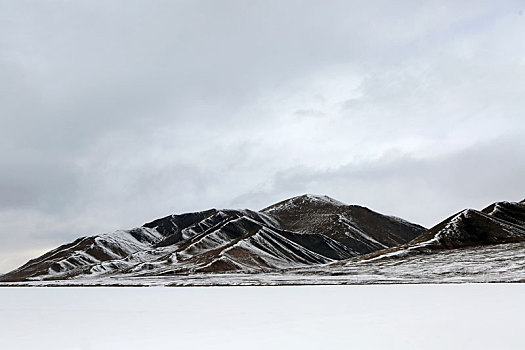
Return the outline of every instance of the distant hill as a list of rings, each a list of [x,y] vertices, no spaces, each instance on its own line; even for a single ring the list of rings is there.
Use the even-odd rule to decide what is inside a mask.
[[[517,202],[509,202],[504,201],[491,204],[482,210],[466,209],[453,215],[434,226],[408,243],[359,256],[358,260],[380,259],[387,258],[402,258],[407,255],[447,249],[453,249],[525,241],[525,201]]]
[[[453,248],[476,245],[513,242],[520,241],[525,239],[525,205],[523,201],[518,203],[508,202],[498,202],[491,205],[480,211],[471,209],[467,209],[456,214],[428,230],[427,232],[414,240],[411,244],[426,242],[432,247]]]

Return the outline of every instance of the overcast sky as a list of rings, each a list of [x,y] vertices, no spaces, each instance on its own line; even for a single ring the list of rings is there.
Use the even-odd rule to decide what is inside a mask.
[[[82,236],[137,226],[161,216],[216,207],[260,209],[285,198],[305,193],[325,194],[350,204],[359,204],[430,227],[451,214],[466,207],[481,208],[494,201],[525,199],[525,6],[522,1],[215,1],[0,1],[0,272],[5,272],[48,249]]]

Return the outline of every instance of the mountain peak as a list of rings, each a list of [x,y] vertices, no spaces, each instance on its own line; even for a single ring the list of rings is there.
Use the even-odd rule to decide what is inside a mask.
[[[304,194],[302,195],[293,197],[277,203],[263,209],[262,212],[270,212],[278,210],[282,210],[291,209],[299,206],[308,205],[317,205],[322,204],[320,205],[342,206],[346,206],[346,204],[341,202],[326,195]]]
[[[301,196],[299,196],[312,201],[318,201],[325,202],[336,205],[347,205],[343,203],[326,195],[325,195],[305,194]]]

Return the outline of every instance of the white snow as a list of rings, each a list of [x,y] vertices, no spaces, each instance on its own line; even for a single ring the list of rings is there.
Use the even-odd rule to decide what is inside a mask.
[[[305,195],[294,197],[284,201],[282,203],[263,210],[263,212],[270,213],[276,211],[280,211],[285,210],[292,209],[298,206],[298,205],[302,205],[306,202],[322,202],[331,204],[337,206],[346,206],[346,204],[325,195],[321,195],[305,194]]]
[[[338,206],[345,206],[347,205],[343,203],[328,196],[324,195],[320,195],[306,194],[306,197],[311,200],[314,201],[318,201],[325,202]]]
[[[272,287],[170,288],[0,288],[0,336],[3,349],[153,349],[170,348],[193,349],[320,349],[351,348],[396,350],[401,349],[524,349],[523,318],[525,311],[525,284],[462,284],[456,285],[326,286]]]

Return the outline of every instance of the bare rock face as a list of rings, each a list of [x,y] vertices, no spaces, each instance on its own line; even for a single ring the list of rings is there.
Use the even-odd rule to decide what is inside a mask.
[[[146,223],[142,227],[89,237],[80,238],[73,242],[59,247],[0,277],[0,281],[20,281],[30,279],[63,279],[96,275],[126,274],[130,276],[156,276],[185,273],[226,272],[230,271],[247,272],[273,271],[282,269],[323,264],[346,259],[408,242],[424,232],[425,228],[394,217],[382,215],[364,207],[347,205],[325,196],[305,195],[289,199],[266,208],[259,212],[248,210],[213,210],[169,216]]]

